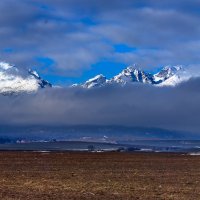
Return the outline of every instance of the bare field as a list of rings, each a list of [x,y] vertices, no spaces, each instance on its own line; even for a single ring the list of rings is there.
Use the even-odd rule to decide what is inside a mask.
[[[0,152],[0,199],[82,199],[80,200],[89,199],[126,199],[171,200],[200,200],[200,156],[190,156],[178,154],[132,153],[71,153],[67,152],[63,153],[45,153],[23,152]]]

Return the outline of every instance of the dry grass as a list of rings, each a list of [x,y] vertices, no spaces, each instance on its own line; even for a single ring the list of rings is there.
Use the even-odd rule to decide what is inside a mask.
[[[138,199],[177,200],[200,200],[200,156],[191,156],[176,154],[170,154],[136,153],[132,154],[126,153],[44,153],[22,152],[0,152],[0,199],[82,199],[80,200],[89,199]]]

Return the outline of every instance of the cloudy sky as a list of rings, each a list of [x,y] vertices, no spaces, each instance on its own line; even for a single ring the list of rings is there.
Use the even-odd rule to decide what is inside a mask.
[[[0,59],[12,63],[24,68],[32,67],[53,83],[64,85],[74,82],[81,82],[86,80],[96,74],[102,73],[109,77],[116,74],[127,65],[137,63],[143,68],[151,71],[168,64],[199,65],[200,61],[200,56],[199,52],[200,44],[200,14],[199,10],[200,4],[200,0],[194,0],[190,1],[186,0],[163,0],[161,1],[151,0],[86,0],[19,0],[0,0]]]

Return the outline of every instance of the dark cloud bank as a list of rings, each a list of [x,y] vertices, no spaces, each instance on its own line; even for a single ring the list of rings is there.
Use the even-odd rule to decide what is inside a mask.
[[[199,104],[200,100],[200,92],[199,88],[200,84],[200,78],[196,78],[184,83],[183,83],[176,87],[162,87],[162,88],[139,84],[135,84],[124,87],[113,86],[96,89],[67,88],[63,89],[56,88],[47,90],[42,90],[36,94],[22,95],[13,97],[7,96],[0,96],[0,103],[1,107],[0,118],[1,126],[10,126],[10,127],[18,125],[23,126],[31,126],[33,125],[54,127],[61,127],[75,125],[111,125],[137,127],[153,127],[181,131],[192,132],[200,136],[200,108]]]

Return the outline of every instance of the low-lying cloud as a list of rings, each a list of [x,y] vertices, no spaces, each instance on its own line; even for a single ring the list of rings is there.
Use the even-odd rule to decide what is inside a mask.
[[[200,92],[199,88],[200,84],[200,78],[191,79],[187,82],[183,83],[176,87],[165,87],[161,88],[148,85],[136,84],[128,85],[124,87],[113,86],[94,89],[68,88],[55,88],[46,90],[42,90],[37,93],[24,95],[12,96],[0,96],[0,103],[1,107],[0,118],[1,125],[10,125],[8,126],[20,125],[24,126],[31,125],[59,126],[76,125],[119,125],[137,127],[155,127],[173,130],[180,130],[200,133],[200,125],[199,121],[200,117],[200,108],[199,104],[200,100]]]

